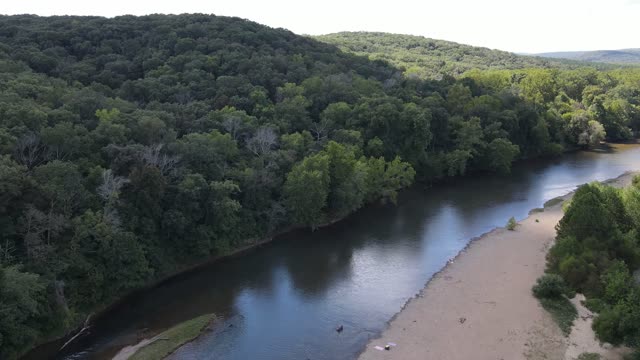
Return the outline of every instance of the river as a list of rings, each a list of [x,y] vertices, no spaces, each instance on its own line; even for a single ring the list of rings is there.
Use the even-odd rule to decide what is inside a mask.
[[[554,160],[524,162],[517,165],[509,176],[481,175],[452,180],[427,189],[416,187],[403,192],[397,206],[381,205],[371,206],[338,223],[315,232],[301,231],[288,234],[243,256],[216,263],[173,279],[156,288],[135,296],[113,310],[92,329],[92,333],[68,349],[67,353],[54,355],[45,346],[27,357],[35,359],[109,359],[122,347],[182,321],[207,313],[216,313],[222,320],[216,329],[176,352],[173,359],[284,360],[353,359],[366,345],[370,338],[377,336],[409,299],[418,294],[428,280],[475,237],[505,224],[510,217],[525,218],[531,209],[542,206],[545,201],[572,191],[578,184],[615,177],[628,170],[640,170],[640,147],[635,145],[618,145],[609,151],[576,152]],[[345,328],[341,333],[334,331],[339,324]]]

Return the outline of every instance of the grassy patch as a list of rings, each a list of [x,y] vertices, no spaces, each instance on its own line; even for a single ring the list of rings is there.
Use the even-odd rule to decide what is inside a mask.
[[[207,314],[181,323],[165,331],[154,338],[156,340],[140,349],[132,356],[128,359],[135,360],[159,360],[164,358],[186,343],[194,339],[201,334],[204,329],[215,319],[215,315],[211,314]]]
[[[577,311],[574,305],[565,297],[559,297],[555,298],[540,298],[539,300],[544,309],[549,312],[554,320],[559,326],[565,335],[569,335],[574,321],[577,317]]]
[[[601,355],[597,353],[583,353],[578,356],[577,360],[601,360]]]
[[[563,202],[564,200],[563,198],[559,197],[558,198],[554,198],[544,203],[544,208],[552,207],[553,206]]]

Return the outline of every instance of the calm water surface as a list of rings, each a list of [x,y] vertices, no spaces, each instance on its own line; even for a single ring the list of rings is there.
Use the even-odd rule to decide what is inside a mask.
[[[223,320],[216,329],[176,353],[173,359],[227,359],[231,360],[262,359],[353,359],[366,345],[369,339],[378,335],[407,301],[418,293],[434,273],[438,271],[473,238],[507,222],[510,217],[524,219],[532,208],[540,207],[547,200],[571,192],[578,184],[615,177],[628,170],[640,170],[640,146],[622,145],[609,152],[579,152],[553,161],[520,163],[508,177],[486,176],[456,180],[427,189],[411,189],[401,195],[398,206],[376,206],[368,208],[333,226],[312,233],[307,231],[290,234],[245,256],[215,264],[173,280],[136,297],[113,311],[107,318],[99,322],[90,335],[57,359],[108,359],[124,345],[134,342],[142,334],[148,336],[177,323],[207,313],[215,313]],[[44,349],[30,358],[52,358]],[[342,334],[333,330],[340,324],[344,326]]]

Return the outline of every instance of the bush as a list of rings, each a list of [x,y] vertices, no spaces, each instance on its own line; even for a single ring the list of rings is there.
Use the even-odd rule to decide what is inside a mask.
[[[561,275],[563,279],[566,279],[566,283],[574,289],[579,290],[583,289],[588,279],[591,272],[595,271],[586,260],[581,257],[577,257],[573,255],[570,255],[561,261],[558,267],[558,271]]]
[[[532,291],[534,296],[540,299],[545,298],[558,298],[563,296],[566,292],[567,287],[562,277],[558,275],[554,274],[546,274],[536,280],[536,285],[533,286]]]
[[[624,333],[621,332],[621,326],[620,326],[623,316],[619,310],[614,308],[615,309],[606,309],[601,312],[599,316],[595,318],[592,327],[600,340],[615,345],[621,344],[624,339]]]
[[[507,223],[506,227],[507,229],[512,231],[515,230],[516,226],[518,225],[514,217],[511,217]]]
[[[605,309],[606,305],[601,299],[595,298],[591,298],[584,301],[584,306],[591,311],[595,313],[599,313],[603,311]]]

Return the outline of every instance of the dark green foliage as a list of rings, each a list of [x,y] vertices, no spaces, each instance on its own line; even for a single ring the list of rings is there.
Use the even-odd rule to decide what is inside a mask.
[[[614,221],[609,221],[615,218],[605,203],[599,185],[593,185],[589,184],[581,187],[577,190],[567,211],[558,226],[558,237],[563,238],[569,235],[574,236],[579,239],[584,239],[592,237],[598,240],[603,240],[611,235],[616,225]]]
[[[443,55],[459,62],[402,71],[385,62],[343,52],[335,46],[241,19],[196,14],[173,16],[72,17],[0,16],[0,267],[18,283],[0,287],[0,313],[6,305],[12,316],[0,317],[0,358],[12,359],[39,340],[60,335],[85,319],[86,315],[154,279],[209,257],[226,254],[292,226],[316,226],[345,216],[373,201],[396,201],[398,192],[416,180],[429,181],[481,171],[508,173],[514,160],[557,154],[566,149],[594,144],[606,129],[610,138],[628,138],[640,125],[639,72],[631,70],[599,71],[591,67],[572,70],[522,69],[531,66],[549,66],[549,62],[468,47],[442,47]],[[640,213],[629,210],[640,195],[630,192],[621,199],[604,191],[592,196],[596,215],[629,214],[605,230],[586,231],[599,237],[568,246],[580,272],[572,275],[571,287],[586,277],[600,293],[606,288],[589,272],[594,266],[600,276],[618,254],[631,269],[639,260],[636,242]],[[459,75],[481,57],[520,64],[503,71],[471,71],[458,78],[445,75],[436,80],[411,74],[441,72]],[[613,229],[612,251],[602,256],[609,243],[599,239]],[[571,219],[563,231],[570,232],[586,225]],[[592,251],[581,251],[590,243],[601,244]],[[566,260],[563,252],[558,252],[557,264]]]
[[[0,357],[9,359],[15,357],[20,349],[27,344],[34,344],[39,335],[37,328],[43,324],[38,324],[46,310],[46,299],[45,284],[38,275],[21,271],[18,267],[12,266],[5,268],[0,267],[0,311],[2,315],[2,321],[0,321]]]
[[[630,269],[637,269],[640,265],[639,261],[638,222],[634,220],[640,209],[640,203],[636,201],[636,186],[621,190],[597,184],[587,184],[578,189],[558,226],[558,237],[548,256],[548,270],[561,275],[571,289],[585,293],[588,298],[585,304],[591,310],[598,313],[598,317],[594,320],[593,327],[600,340],[615,344],[624,344],[634,347],[640,346],[640,287],[634,282]]]
[[[322,223],[326,219],[323,209],[327,206],[327,202],[330,190],[329,156],[322,154],[319,154],[305,158],[301,163],[295,165],[292,170],[288,175],[284,187],[284,193],[286,200],[286,204],[295,223],[306,225],[315,226]]]
[[[537,279],[536,285],[533,286],[532,291],[534,295],[538,298],[557,298],[561,297],[565,294],[567,290],[563,278],[558,275],[552,274],[546,274],[541,277]]]
[[[496,138],[488,144],[488,152],[487,156],[490,158],[489,163],[489,168],[497,172],[504,173],[509,173],[511,169],[511,165],[518,155],[519,153],[519,148],[517,145],[513,145],[510,141],[503,138]]]
[[[595,313],[599,313],[603,311],[606,307],[606,303],[604,303],[601,299],[595,298],[589,298],[584,301],[584,306],[591,311]]]
[[[614,344],[620,344],[625,335],[620,327],[623,319],[623,315],[617,308],[605,308],[594,321],[592,326],[600,340]]]
[[[506,227],[508,230],[513,231],[514,231],[518,224],[514,217],[511,217],[508,221]]]
[[[556,243],[549,253],[548,257],[550,270],[563,276],[572,289],[600,298],[604,290],[600,277],[614,264],[616,259],[622,260],[629,266],[636,268],[639,264],[639,249],[637,243],[637,230],[632,228],[632,224],[624,203],[626,197],[620,192],[610,187],[606,187],[596,184],[587,184],[578,189],[558,226],[558,237]]]

